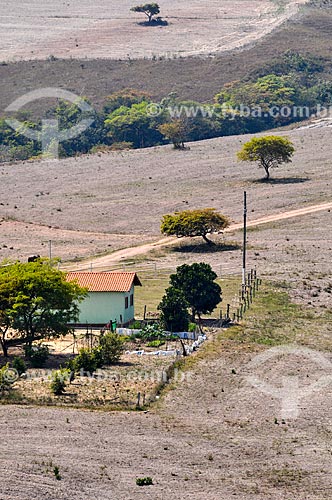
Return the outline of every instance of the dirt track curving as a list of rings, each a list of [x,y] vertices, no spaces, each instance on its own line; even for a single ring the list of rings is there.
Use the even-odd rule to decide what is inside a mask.
[[[166,237],[154,242],[134,247],[127,248],[116,251],[110,255],[89,259],[81,263],[82,265],[86,266],[92,264],[99,267],[112,265],[126,259],[128,259],[142,255],[159,248],[173,245],[178,243],[178,238],[168,238]],[[248,221],[248,227],[254,227],[291,218],[312,214],[321,211],[332,210],[332,202],[329,202],[310,206],[299,209],[287,211],[280,213],[263,217],[256,220]],[[231,224],[224,232],[230,233],[243,228],[243,223],[239,223],[235,224]],[[76,263],[75,265],[68,265],[64,266],[64,269],[69,270],[78,268]]]

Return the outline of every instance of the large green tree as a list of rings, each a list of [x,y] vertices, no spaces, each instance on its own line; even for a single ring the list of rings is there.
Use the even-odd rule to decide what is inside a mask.
[[[257,162],[259,166],[263,167],[265,171],[267,181],[270,177],[270,168],[278,166],[283,163],[289,163],[295,150],[291,141],[285,137],[273,136],[264,136],[266,137],[254,138],[244,144],[243,148],[237,153],[238,159],[242,161]]]
[[[212,208],[207,208],[203,209],[187,210],[170,214],[164,215],[161,224],[161,233],[168,235],[174,235],[178,237],[193,237],[200,236],[210,245],[214,244],[211,240],[207,238],[207,234],[220,232],[229,226],[229,219]]]
[[[222,300],[222,291],[220,286],[215,282],[217,275],[207,263],[202,262],[200,263],[194,263],[191,265],[184,264],[178,267],[175,274],[170,275],[170,282],[172,287],[183,292],[183,294],[191,309],[192,316],[192,320],[195,320],[196,315],[200,321],[200,319],[202,314],[210,314]]]
[[[84,298],[86,291],[75,283],[67,282],[65,274],[52,266],[50,261],[39,260],[27,263],[15,262],[0,267],[0,343],[4,356],[8,356],[8,347],[16,345],[31,345],[34,341],[46,339],[63,335],[70,331],[68,324],[76,319],[78,315],[78,302]]]

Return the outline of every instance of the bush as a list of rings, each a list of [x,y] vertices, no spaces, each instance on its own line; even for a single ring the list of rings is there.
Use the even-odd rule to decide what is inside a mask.
[[[48,346],[39,344],[41,345],[39,345],[25,346],[25,354],[31,364],[32,367],[36,368],[40,368],[44,367],[47,360],[49,356],[49,350]]]
[[[101,334],[99,341],[99,346],[91,349],[87,348],[82,348],[76,357],[68,362],[66,366],[70,372],[78,372],[82,371],[91,373],[95,372],[97,368],[100,368],[104,365],[109,365],[115,363],[119,360],[124,348],[124,340],[118,335],[114,333],[108,333],[106,334]]]
[[[166,339],[166,334],[163,329],[159,324],[155,323],[151,324],[149,324],[144,327],[140,332],[136,333],[135,338],[141,339],[143,341],[150,341]]]
[[[13,369],[14,369],[17,371],[18,375],[21,375],[26,372],[26,365],[23,359],[19,357],[15,357],[13,360],[12,365]]]
[[[134,320],[134,321],[130,323],[128,328],[131,329],[135,329],[133,330],[137,329],[137,330],[141,329],[142,325],[141,327],[141,321],[137,320]]]
[[[8,362],[6,365],[1,368],[0,369],[0,391],[3,392],[10,389],[15,380],[15,373],[10,368]]]
[[[60,395],[64,393],[65,392],[66,384],[69,378],[70,374],[69,370],[65,369],[59,369],[61,370],[56,370],[52,372],[52,380],[50,386],[51,390],[54,395]]]
[[[153,347],[157,348],[160,347],[160,346],[165,344],[165,340],[155,340],[151,341],[147,343],[147,347]]]
[[[153,481],[151,477],[146,477],[142,478],[137,478],[136,480],[136,484],[139,486],[153,485]]]
[[[119,361],[121,355],[124,349],[124,341],[120,336],[115,333],[106,333],[108,334],[101,335],[99,341],[99,345],[102,362],[102,364],[108,365],[113,364]]]
[[[101,366],[99,352],[97,353],[98,348],[91,349],[85,348],[81,348],[77,356],[72,360],[71,365],[75,372],[83,371],[93,373],[97,368]],[[69,364],[68,367],[69,369]]]
[[[59,467],[58,466],[54,466],[53,471],[54,475],[56,479],[57,480],[61,480],[62,478],[61,474],[60,473]]]

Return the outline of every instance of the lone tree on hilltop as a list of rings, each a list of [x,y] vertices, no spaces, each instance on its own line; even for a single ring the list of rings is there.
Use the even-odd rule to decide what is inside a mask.
[[[156,3],[148,3],[146,4],[138,5],[131,8],[130,10],[134,12],[143,13],[148,17],[148,23],[151,24],[153,20],[153,17],[160,13],[160,8],[158,4]]]
[[[269,180],[270,176],[270,167],[277,167],[281,164],[291,162],[291,158],[295,150],[291,141],[287,138],[276,136],[266,136],[259,138],[254,138],[247,142],[237,154],[238,159],[242,161],[254,162],[258,162],[259,166],[263,167],[266,173],[266,180]]]
[[[161,224],[161,233],[168,235],[174,235],[178,237],[195,237],[200,236],[210,245],[214,244],[211,240],[207,238],[207,234],[220,232],[229,226],[230,221],[226,216],[218,212],[213,208],[204,208],[206,209],[187,210],[170,214],[164,215]]]

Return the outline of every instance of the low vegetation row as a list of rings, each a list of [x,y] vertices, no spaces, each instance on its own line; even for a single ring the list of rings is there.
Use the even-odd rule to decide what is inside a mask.
[[[254,133],[285,125],[307,118],[332,102],[332,82],[326,79],[328,62],[320,58],[289,51],[283,57],[272,62],[242,81],[234,81],[226,84],[208,105],[192,101],[181,101],[173,92],[157,103],[153,103],[152,97],[141,91],[130,89],[119,91],[109,96],[101,110],[88,113],[88,117],[94,120],[91,126],[77,137],[61,143],[59,154],[63,157],[101,151],[148,147],[172,142],[176,148],[183,148],[185,142],[235,134]],[[13,130],[6,121],[6,117],[0,118],[0,161],[8,161],[39,158],[42,151],[41,121],[34,121],[28,112],[21,111],[16,114],[22,125],[21,129]],[[86,112],[82,112],[78,105],[61,101],[47,112],[47,118],[58,119],[60,130],[69,129],[87,117]],[[22,134],[25,127],[35,130],[40,136],[40,141],[29,139]],[[299,109],[299,112],[287,114],[283,110]],[[270,112],[274,109],[282,112]]]

